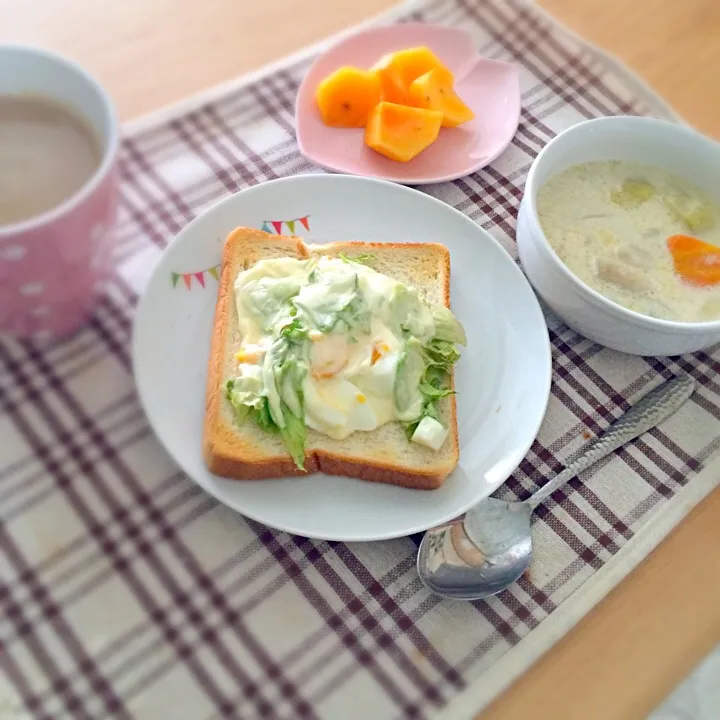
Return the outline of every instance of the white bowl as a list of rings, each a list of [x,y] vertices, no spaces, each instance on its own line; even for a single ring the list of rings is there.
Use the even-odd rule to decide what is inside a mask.
[[[586,121],[562,132],[539,153],[529,172],[517,222],[517,244],[520,258],[531,284],[550,308],[572,328],[588,338],[605,346],[631,354],[651,356],[671,356],[699,350],[720,342],[720,321],[696,323],[678,322],[651,318],[625,308],[599,294],[573,274],[551,248],[541,228],[536,205],[538,190],[549,178],[571,166],[584,162],[617,159],[654,165],[689,180],[704,190],[714,202],[720,202],[720,144],[686,127],[650,118],[619,116]]]

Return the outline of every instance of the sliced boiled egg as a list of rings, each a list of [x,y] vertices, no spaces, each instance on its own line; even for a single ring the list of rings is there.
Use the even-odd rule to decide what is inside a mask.
[[[426,416],[420,422],[414,432],[411,439],[412,441],[425,446],[436,451],[442,446],[446,439],[449,431],[438,421],[433,418]]]
[[[380,341],[376,341],[373,345],[372,349],[371,358],[371,365],[375,365],[377,361],[381,359],[384,355],[390,351],[390,346],[386,342]]]
[[[312,344],[310,355],[311,372],[313,377],[318,380],[324,380],[333,378],[347,365],[349,356],[348,343],[346,336],[332,333],[324,335]]]
[[[338,378],[318,381],[311,377],[306,377],[303,386],[305,404],[306,424],[336,439],[342,439],[357,430],[373,430],[380,424],[371,399],[351,382]]]
[[[262,360],[265,354],[266,350],[264,346],[256,344],[246,344],[235,355],[235,359],[242,364],[257,364]]]

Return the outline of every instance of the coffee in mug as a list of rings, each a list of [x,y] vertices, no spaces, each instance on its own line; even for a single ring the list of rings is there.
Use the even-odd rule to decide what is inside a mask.
[[[18,95],[0,95],[0,226],[27,220],[55,208],[78,192],[98,168],[102,158],[101,143],[89,123],[68,107],[49,98]]]
[[[107,93],[83,68],[62,57],[38,48],[0,45],[0,336],[10,335],[45,344],[66,337],[84,326],[96,310],[101,291],[112,268],[115,218],[118,199],[118,174],[119,126],[113,105]]]

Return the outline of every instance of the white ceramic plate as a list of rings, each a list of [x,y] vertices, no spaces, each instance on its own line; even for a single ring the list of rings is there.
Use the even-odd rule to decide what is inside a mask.
[[[410,535],[454,518],[496,489],[515,469],[528,450],[542,422],[549,394],[551,362],[547,330],[538,302],[520,269],[491,236],[462,214],[424,193],[382,181],[341,175],[305,175],[264,183],[224,199],[188,225],[165,251],[138,305],[134,329],[133,356],[138,393],[153,429],[169,453],[196,483],[229,507],[268,526],[307,537],[346,541],[370,541]],[[242,482],[223,479],[208,473],[201,455],[206,369],[217,288],[215,275],[225,237],[239,224],[300,236],[313,243],[338,240],[442,242],[451,250],[453,310],[466,328],[469,343],[455,369],[460,439],[460,464],[439,490],[419,491],[319,474],[298,478]]]

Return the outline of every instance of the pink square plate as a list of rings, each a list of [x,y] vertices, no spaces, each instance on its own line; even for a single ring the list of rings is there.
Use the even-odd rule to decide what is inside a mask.
[[[516,131],[520,115],[519,73],[516,65],[479,57],[469,34],[458,29],[436,25],[411,23],[374,28],[346,38],[316,59],[301,83],[296,101],[296,130],[299,149],[311,162],[329,170],[416,185],[447,181],[465,176],[482,168],[499,156],[510,143]],[[443,128],[437,141],[408,163],[393,162],[367,147],[363,140],[364,130],[331,128],[322,123],[315,100],[315,89],[323,78],[341,66],[352,65],[368,69],[384,54],[395,50],[421,45],[429,47],[454,72],[457,92],[476,114],[475,119],[457,128]]]

